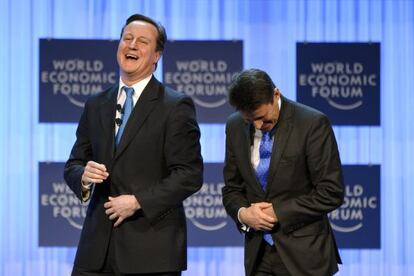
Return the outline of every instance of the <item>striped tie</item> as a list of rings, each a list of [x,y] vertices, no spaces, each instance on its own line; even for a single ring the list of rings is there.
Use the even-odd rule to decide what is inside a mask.
[[[258,165],[256,169],[256,176],[260,183],[263,190],[266,191],[267,179],[269,168],[272,152],[273,141],[269,132],[262,131],[262,137],[259,149],[260,160]],[[263,239],[270,245],[275,244],[270,233],[271,232],[264,232]]]
[[[121,124],[119,127],[118,131],[115,138],[116,144],[117,145],[119,144],[124,130],[128,120],[133,108],[133,99],[134,89],[131,87],[124,86],[123,89],[125,91],[126,95],[126,99],[124,104],[123,109]]]

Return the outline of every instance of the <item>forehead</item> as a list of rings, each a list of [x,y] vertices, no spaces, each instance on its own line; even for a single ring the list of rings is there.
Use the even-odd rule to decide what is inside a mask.
[[[158,32],[155,26],[147,22],[143,21],[134,21],[130,23],[124,28],[124,35],[127,34],[140,35],[145,36],[151,38],[151,37],[156,38],[158,33]]]
[[[253,120],[258,118],[263,117],[268,113],[270,108],[271,108],[271,104],[261,104],[263,105],[259,105],[254,111],[250,112],[246,112],[242,111],[240,112],[243,117],[244,118],[248,120]]]

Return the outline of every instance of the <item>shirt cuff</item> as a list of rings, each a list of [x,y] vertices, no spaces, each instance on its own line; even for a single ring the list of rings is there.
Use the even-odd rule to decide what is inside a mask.
[[[238,220],[241,225],[241,228],[240,229],[244,232],[249,232],[250,228],[250,227],[242,222],[240,218],[240,211],[243,210],[241,209],[246,207],[241,207],[238,211],[237,216]]]
[[[94,183],[90,183],[92,182],[86,184],[83,182],[81,182],[81,192],[82,202],[86,202],[90,199],[91,195],[91,191]]]

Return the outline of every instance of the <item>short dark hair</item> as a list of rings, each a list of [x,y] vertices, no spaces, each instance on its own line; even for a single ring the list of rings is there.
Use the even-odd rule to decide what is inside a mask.
[[[165,43],[167,39],[166,31],[164,27],[161,23],[157,22],[150,18],[146,16],[139,14],[133,14],[127,19],[125,24],[122,28],[120,36],[120,40],[122,37],[125,27],[129,24],[134,21],[143,21],[148,23],[154,26],[157,30],[158,34],[156,44],[156,51],[163,52]]]
[[[231,105],[240,111],[247,112],[252,112],[256,110],[260,105],[265,104],[273,103],[273,98],[275,86],[273,82],[267,73],[261,70],[257,69],[248,69],[238,74],[234,79],[229,88],[229,101]]]

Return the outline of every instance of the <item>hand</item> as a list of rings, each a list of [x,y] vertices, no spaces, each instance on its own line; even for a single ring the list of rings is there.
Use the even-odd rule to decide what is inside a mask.
[[[268,215],[276,219],[276,224],[278,221],[278,219],[274,211],[273,205],[269,203],[270,204],[264,205],[262,206],[268,206],[263,208],[262,207],[262,211]],[[253,206],[255,204],[254,202]],[[261,206],[263,205],[258,205]]]
[[[92,161],[88,161],[84,169],[81,180],[84,183],[101,183],[105,180],[106,180],[109,175],[104,164],[100,164],[96,162]]]
[[[240,210],[240,218],[242,223],[246,224],[256,230],[266,231],[270,231],[274,226],[276,222],[276,218],[269,215],[262,210],[271,207],[272,209],[272,204],[265,202],[261,202],[257,203],[251,205],[250,207],[246,208],[245,207]]]
[[[136,211],[140,209],[141,207],[134,195],[122,195],[115,197],[108,197],[109,201],[104,204],[104,206],[106,209],[105,213],[108,215],[110,220],[116,220],[114,227],[116,227],[122,223],[125,219],[133,215]]]

